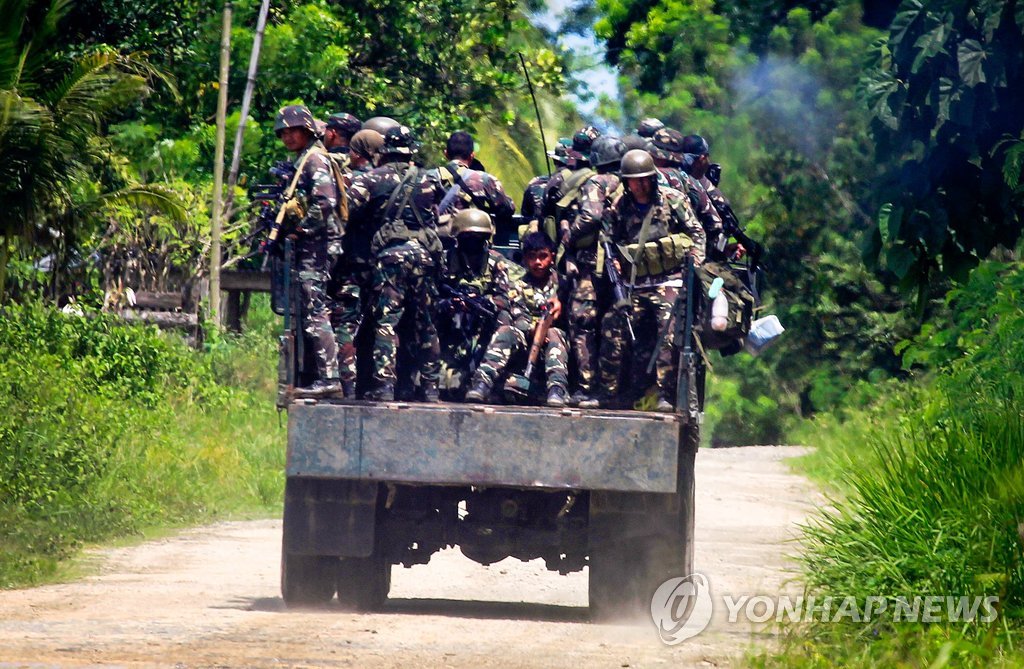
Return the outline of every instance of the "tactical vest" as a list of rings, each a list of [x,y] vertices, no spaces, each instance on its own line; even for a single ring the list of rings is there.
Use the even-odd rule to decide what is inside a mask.
[[[675,271],[682,267],[694,244],[692,238],[686,232],[673,232],[664,220],[655,218],[659,208],[657,204],[653,204],[644,218],[635,241],[624,244],[616,244],[621,257],[630,265],[630,284],[638,278],[658,277]],[[678,205],[662,200],[661,205],[674,210]]]
[[[276,222],[278,226],[282,223],[285,215],[293,208],[289,206],[295,199],[295,191],[302,176],[304,167],[310,155],[317,154],[326,157],[338,192],[338,199],[334,211],[336,223],[332,224],[330,219],[326,222],[327,228],[328,253],[333,256],[338,256],[342,254],[342,241],[348,218],[348,201],[343,174],[338,168],[336,163],[330,158],[330,154],[317,142],[310,146],[295,162],[295,174],[284,192],[283,197],[284,204],[279,211]]]
[[[393,244],[416,240],[431,254],[439,254],[442,250],[442,245],[435,228],[431,212],[421,211],[414,200],[421,183],[421,173],[416,166],[400,166],[396,162],[392,165],[401,181],[391,193],[385,205],[379,212],[379,225],[371,241],[371,251],[376,254]]]

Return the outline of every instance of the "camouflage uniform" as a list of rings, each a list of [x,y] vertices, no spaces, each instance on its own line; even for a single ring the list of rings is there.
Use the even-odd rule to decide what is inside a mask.
[[[600,132],[590,125],[579,130],[572,139],[572,148],[567,152],[572,161],[571,167],[561,169],[548,181],[544,195],[543,215],[546,221],[551,220],[553,224],[545,223],[544,230],[552,240],[557,242],[565,236],[578,212],[578,192],[583,183],[596,173],[590,166],[589,153],[594,140],[600,136]]]
[[[346,388],[346,395],[350,394],[349,384],[355,384],[357,377],[357,362],[356,339],[367,312],[367,298],[372,292],[373,266],[374,261],[370,246],[371,231],[365,220],[350,218],[343,240],[343,255],[335,267],[329,286],[331,321],[337,340],[338,352],[339,376]],[[346,174],[346,186],[350,191],[353,178],[369,173],[371,167],[365,166],[348,170]]]
[[[653,213],[645,241],[655,241],[675,233],[686,233],[694,244],[693,253],[698,264],[704,259],[705,238],[703,229],[692,211],[688,198],[678,191],[659,187],[652,193],[653,201],[648,207],[639,206],[627,189],[612,202],[605,218],[605,233],[616,245],[637,243],[644,219],[652,207]],[[670,319],[672,307],[680,288],[666,283],[679,281],[682,277],[682,267],[664,273],[638,278],[632,288],[631,316],[636,338],[633,346],[631,365],[633,389],[638,391],[637,384],[643,384],[647,363],[657,343],[658,334]],[[617,395],[626,346],[626,314],[619,310],[612,310],[602,320],[602,338],[600,371],[604,394],[611,396]],[[656,366],[657,382],[661,396],[670,401],[675,390],[678,360],[670,341],[667,337],[658,351]],[[629,261],[620,256],[623,279],[628,282],[632,271]]]
[[[513,323],[499,327],[487,348],[484,358],[474,377],[475,381],[483,380],[490,388],[506,370],[513,356],[521,356],[529,351],[535,327],[543,316],[548,300],[559,295],[560,284],[557,272],[552,268],[547,280],[539,287],[529,274],[516,282],[510,294]],[[547,385],[549,389],[556,386],[565,392],[568,384],[568,349],[565,332],[559,328],[550,326],[543,354]]]
[[[293,215],[289,222],[297,234],[296,253],[303,312],[303,331],[315,355],[318,379],[337,381],[339,374],[337,360],[337,344],[331,327],[327,293],[328,271],[338,253],[342,224],[336,213],[340,194],[325,149],[319,141],[313,140],[295,160],[294,165],[301,168],[294,195],[298,211],[302,212],[301,217]]]
[[[603,268],[597,268],[598,252],[598,237],[601,231],[605,210],[611,203],[612,198],[620,192],[621,181],[617,174],[605,173],[592,176],[581,188],[578,200],[579,212],[571,226],[565,240],[567,255],[578,269],[570,305],[570,331],[572,338],[572,348],[576,358],[579,392],[589,396],[592,392],[598,352],[598,326],[603,307],[599,298],[600,293],[598,279],[603,273]]]
[[[458,182],[460,189],[449,205],[445,206],[446,211],[438,212],[443,216],[453,215],[459,211],[469,208],[480,209],[490,214],[498,225],[510,221],[515,211],[515,203],[506,193],[500,181],[492,175],[484,171],[470,169],[467,162],[459,158],[435,170],[436,177],[443,186],[444,192],[441,199]],[[455,175],[459,176],[459,181],[456,180]]]
[[[680,191],[689,197],[692,209],[703,227],[707,238],[707,253],[711,258],[716,255],[724,230],[722,219],[712,202],[704,186],[696,179],[678,167],[658,167],[659,175],[659,185],[668,187]]]
[[[453,398],[461,398],[479,362],[481,349],[489,342],[497,327],[511,324],[510,307],[510,294],[512,286],[507,260],[498,252],[488,248],[483,271],[470,265],[464,255],[456,248],[449,251],[448,272],[443,282],[461,291],[486,298],[498,312],[498,318],[493,321],[467,311],[447,311],[440,303],[436,316],[441,345],[441,378],[440,387],[447,390]]]
[[[396,328],[407,308],[415,327],[414,340],[410,348],[415,349],[421,386],[426,389],[437,389],[439,342],[431,314],[432,292],[441,252],[436,230],[436,205],[445,191],[434,174],[421,171],[405,162],[387,162],[380,167],[353,179],[350,195],[350,219],[371,231],[371,250],[374,254],[373,297],[375,305],[374,381],[383,399],[391,399],[396,379],[396,351],[399,343]],[[391,211],[386,211],[393,192],[404,183],[408,185],[394,198]],[[390,129],[386,140],[392,138]]]
[[[543,218],[544,198],[545,189],[550,177],[546,175],[539,175],[530,180],[525,188],[520,211],[526,226],[526,230],[520,232],[520,236],[524,236],[528,232],[537,231]]]

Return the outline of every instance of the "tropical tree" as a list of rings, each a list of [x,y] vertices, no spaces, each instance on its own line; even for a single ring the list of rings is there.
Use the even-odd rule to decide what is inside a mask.
[[[907,287],[917,287],[921,295],[936,275],[960,279],[999,245],[1012,249],[1019,239],[1024,223],[1024,113],[1024,3],[1019,0],[904,0],[886,36],[875,48],[872,69],[862,82],[861,92],[873,111],[872,129],[880,161],[889,166],[881,187],[878,223],[865,254],[900,277]]]
[[[142,99],[150,90],[149,83],[157,74],[140,55],[123,56],[108,48],[97,48],[72,58],[61,53],[61,21],[70,9],[70,0],[0,0],[0,14],[5,18],[0,28],[0,201],[4,202],[5,215],[0,220],[0,298],[4,295],[7,270],[12,253],[23,252],[30,256],[54,250],[64,260],[77,239],[104,208],[119,202],[154,208],[179,220],[187,215],[177,198],[167,189],[110,179],[105,172],[111,149],[103,138],[103,124],[123,108]]]

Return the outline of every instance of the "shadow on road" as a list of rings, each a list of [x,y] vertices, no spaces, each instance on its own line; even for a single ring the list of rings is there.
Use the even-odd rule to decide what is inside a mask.
[[[500,619],[545,622],[587,622],[589,618],[588,609],[584,607],[522,602],[463,600],[436,598],[395,598],[388,600],[382,609],[375,615],[405,615],[438,616],[478,619]],[[317,607],[286,607],[281,597],[250,598],[240,597],[213,608],[277,613],[314,610],[324,612],[351,613],[346,609],[342,608],[336,600],[326,605]]]

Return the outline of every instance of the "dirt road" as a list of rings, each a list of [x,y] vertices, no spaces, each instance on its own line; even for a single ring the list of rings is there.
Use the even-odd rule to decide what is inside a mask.
[[[751,645],[771,638],[742,623],[727,624],[719,606],[707,631],[672,648],[661,643],[652,625],[594,625],[587,622],[587,571],[564,577],[544,571],[542,564],[509,560],[484,568],[449,550],[435,557],[429,565],[394,569],[391,600],[383,613],[362,616],[335,609],[301,611],[285,610],[278,589],[280,522],[272,520],[216,524],[136,547],[103,551],[97,575],[74,583],[0,593],[0,667],[473,667],[728,667]],[[696,569],[706,574],[715,594],[773,594],[795,587],[785,554],[795,548],[786,542],[818,497],[807,482],[789,473],[783,459],[799,452],[788,448],[703,449],[697,456]]]

